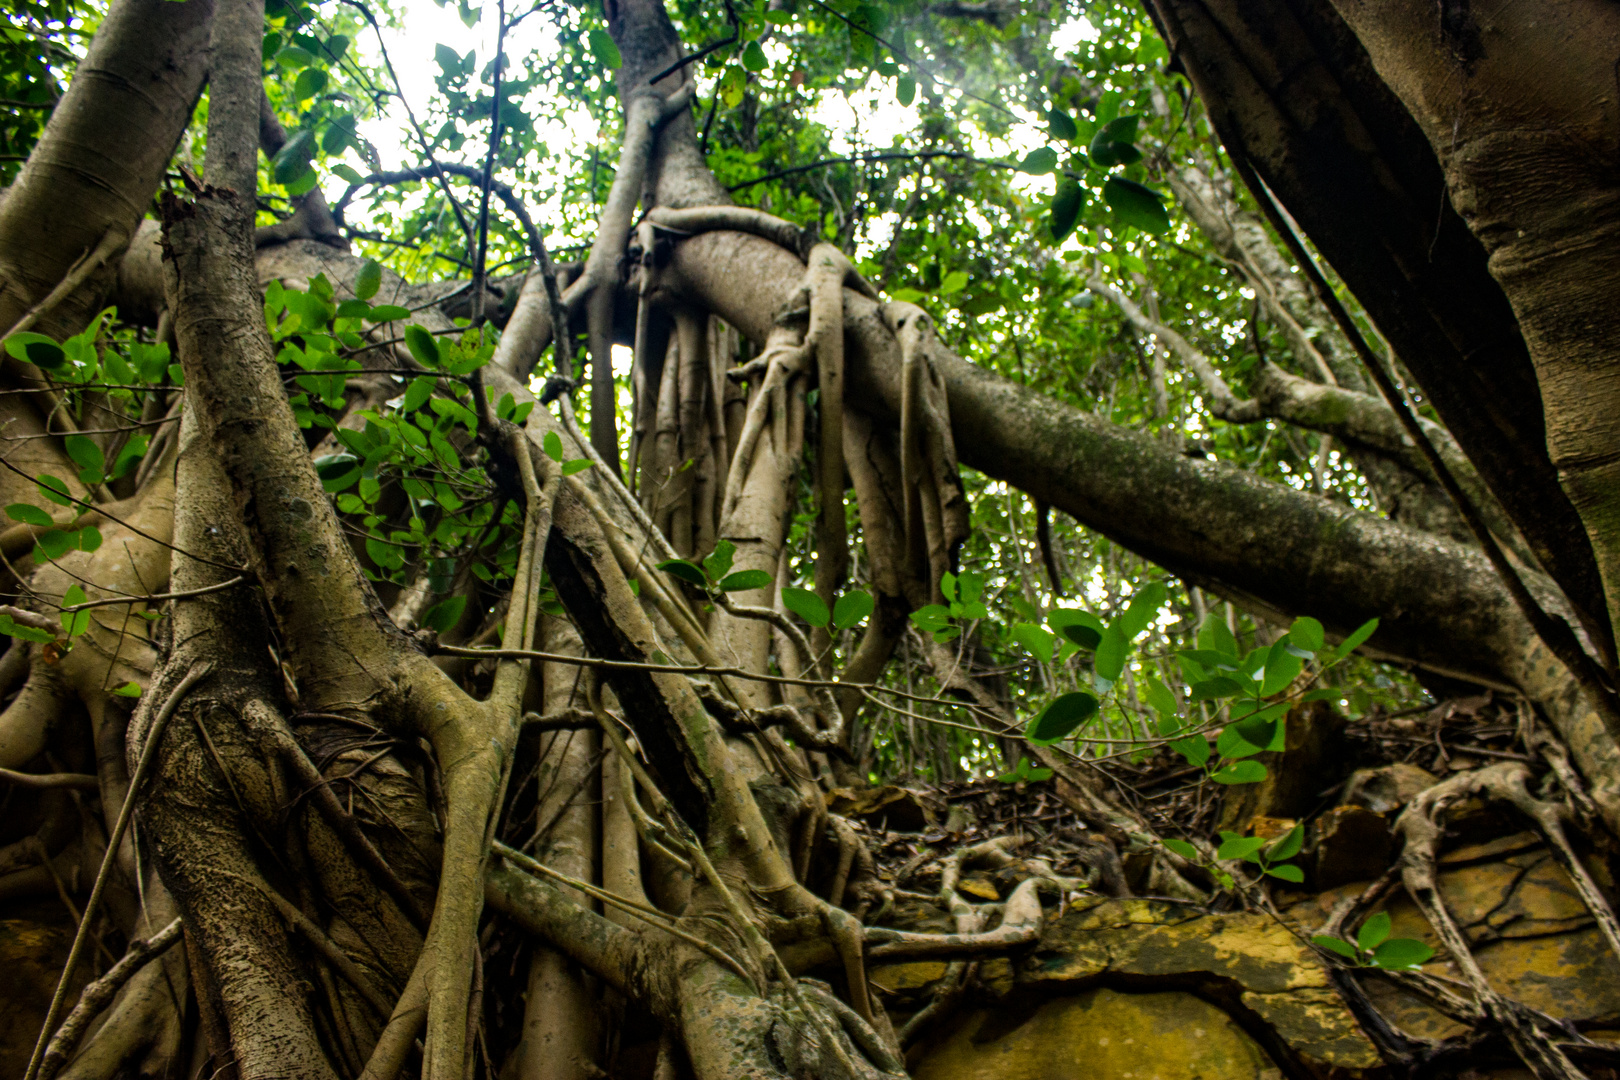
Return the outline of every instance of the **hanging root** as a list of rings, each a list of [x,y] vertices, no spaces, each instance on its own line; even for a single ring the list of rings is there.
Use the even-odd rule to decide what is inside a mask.
[[[943,573],[953,567],[955,552],[971,531],[969,510],[959,473],[943,379],[929,356],[935,341],[932,319],[917,305],[891,302],[882,308],[883,319],[899,341],[902,356],[901,439],[901,481],[904,498],[902,522],[909,560],[919,560],[918,569],[925,565],[936,587]]]
[[[848,565],[848,541],[844,495],[844,319],[843,286],[854,272],[852,264],[835,246],[819,243],[809,254],[805,288],[809,294],[809,324],[805,342],[816,358],[819,393],[818,404],[820,419],[817,467],[818,511],[816,537],[815,591],[830,611]],[[816,628],[810,640],[817,655],[825,651],[831,639],[826,628]]]

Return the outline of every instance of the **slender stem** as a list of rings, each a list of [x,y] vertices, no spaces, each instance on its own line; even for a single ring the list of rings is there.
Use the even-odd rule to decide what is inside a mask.
[[[504,43],[507,27],[504,12],[504,0],[498,0],[498,29],[492,81],[491,131],[480,183],[480,194],[471,302],[472,322],[476,326],[482,319],[484,314],[489,218],[489,204],[493,170],[502,132],[500,112],[504,54]]]

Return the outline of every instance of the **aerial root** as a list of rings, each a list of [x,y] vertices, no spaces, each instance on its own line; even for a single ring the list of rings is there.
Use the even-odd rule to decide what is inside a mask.
[[[1516,806],[1536,823],[1576,883],[1612,946],[1615,918],[1565,839],[1561,826],[1563,807],[1531,798],[1525,786],[1531,774],[1522,762],[1506,762],[1448,778],[1416,796],[1396,821],[1395,830],[1406,839],[1400,863],[1404,886],[1434,929],[1462,977],[1474,994],[1476,1005],[1452,1003],[1452,1008],[1477,1013],[1478,1019],[1496,1026],[1537,1080],[1577,1080],[1586,1076],[1568,1057],[1565,1044],[1581,1045],[1587,1041],[1556,1021],[1494,991],[1471,951],[1470,946],[1439,890],[1436,875],[1437,856],[1448,809],[1473,795]],[[1436,988],[1425,985],[1429,997]]]
[[[53,1035],[41,1061],[39,1073],[41,1080],[51,1080],[67,1062],[92,1023],[111,1002],[121,989],[149,962],[160,956],[181,938],[182,922],[177,918],[149,938],[131,942],[126,954],[105,974],[85,987],[78,1002]]]

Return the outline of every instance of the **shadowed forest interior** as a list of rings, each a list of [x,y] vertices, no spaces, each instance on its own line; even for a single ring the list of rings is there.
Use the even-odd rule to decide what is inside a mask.
[[[0,1069],[23,1080],[874,1080],[1620,1078],[1620,303],[1620,11],[1608,0],[710,0],[14,0],[0,18],[0,951]]]

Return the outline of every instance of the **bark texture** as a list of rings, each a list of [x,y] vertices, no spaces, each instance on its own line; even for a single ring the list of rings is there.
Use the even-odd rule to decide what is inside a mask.
[[[1536,372],[1551,464],[1585,526],[1603,580],[1611,622],[1620,610],[1620,309],[1613,301],[1620,284],[1620,88],[1615,65],[1620,49],[1620,12],[1606,2],[1487,6],[1338,0],[1336,8],[1366,48],[1374,67],[1418,121],[1445,173],[1450,198],[1488,257],[1490,271],[1512,305]]]
[[[1602,580],[1582,519],[1560,484],[1548,451],[1535,369],[1509,301],[1487,267],[1487,252],[1453,207],[1440,164],[1420,126],[1374,68],[1365,49],[1339,15],[1323,0],[1150,0],[1148,7],[1178,63],[1189,75],[1230,155],[1253,168],[1364,306],[1522,533],[1538,560],[1565,592],[1595,644],[1610,654],[1611,633]]]

